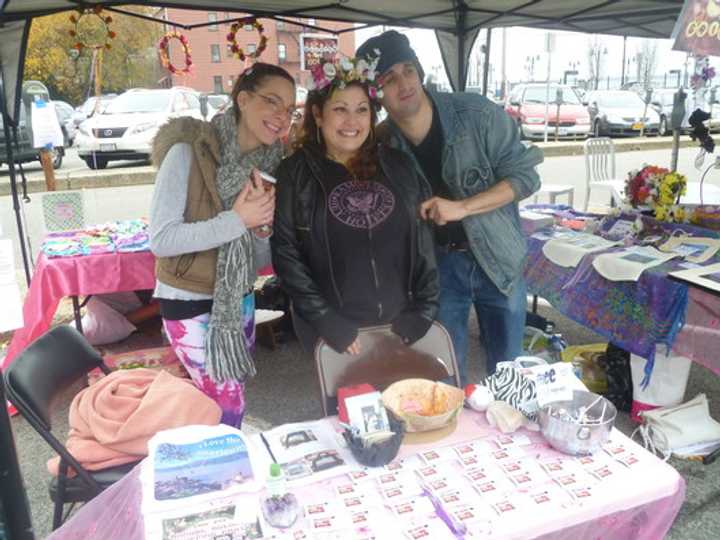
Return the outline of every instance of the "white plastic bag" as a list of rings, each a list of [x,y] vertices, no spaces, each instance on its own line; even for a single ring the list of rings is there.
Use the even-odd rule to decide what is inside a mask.
[[[91,297],[86,306],[86,312],[82,319],[83,333],[85,337],[91,345],[101,345],[118,342],[124,339],[136,330],[136,327],[133,325],[120,313],[104,303],[101,299],[95,297]]]
[[[671,351],[669,355],[665,354],[667,347],[658,345],[656,349],[654,365],[648,386],[644,389],[640,386],[645,376],[646,359],[633,354],[630,360],[633,385],[633,401],[631,415],[634,420],[639,420],[638,414],[642,411],[661,407],[677,405],[683,401],[692,360],[676,354]]]

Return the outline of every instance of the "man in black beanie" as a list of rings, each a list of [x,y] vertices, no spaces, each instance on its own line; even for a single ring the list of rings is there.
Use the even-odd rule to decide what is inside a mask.
[[[360,46],[356,55],[371,60],[379,56],[377,71],[383,91],[381,102],[388,112],[388,119],[380,130],[386,143],[407,152],[434,194],[420,206],[422,218],[434,220],[441,294],[438,321],[450,332],[458,362],[463,386],[467,383],[466,360],[468,345],[468,321],[470,306],[474,305],[487,358],[486,373],[492,374],[498,361],[510,361],[521,354],[527,304],[523,273],[527,249],[518,212],[518,203],[538,190],[541,182],[534,167],[543,161],[542,152],[536,147],[527,148],[520,142],[515,124],[502,109],[482,96],[466,93],[438,93],[422,88],[423,69],[406,36],[392,29],[368,40]]]

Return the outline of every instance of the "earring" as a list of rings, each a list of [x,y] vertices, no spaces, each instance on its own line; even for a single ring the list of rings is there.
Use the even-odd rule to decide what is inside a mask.
[[[321,140],[320,126],[316,126],[316,137],[317,143],[318,145],[322,145]]]

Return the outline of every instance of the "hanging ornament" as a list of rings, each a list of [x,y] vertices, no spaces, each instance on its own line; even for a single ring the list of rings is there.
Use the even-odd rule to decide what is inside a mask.
[[[226,38],[230,45],[230,50],[239,60],[244,61],[246,58],[251,59],[258,59],[267,47],[267,38],[264,34],[264,28],[262,24],[254,18],[249,18],[236,22],[231,25],[231,29]],[[255,51],[251,53],[246,53],[239,44],[236,39],[237,32],[246,25],[252,26],[258,32],[259,38],[259,43]]]
[[[116,33],[109,27],[113,20],[111,16],[102,14],[102,6],[95,6],[94,8],[78,9],[76,14],[70,15],[69,19],[73,26],[67,33],[77,41],[72,47],[80,51],[84,48],[96,50],[111,49],[111,41],[116,37]]]
[[[187,74],[191,73],[193,64],[191,55],[191,51],[188,39],[183,35],[176,31],[172,31],[163,36],[158,43],[158,50],[161,63],[171,74]],[[185,68],[180,68],[175,66],[171,63],[169,55],[169,44],[171,39],[177,39],[182,47],[184,55],[184,60]]]

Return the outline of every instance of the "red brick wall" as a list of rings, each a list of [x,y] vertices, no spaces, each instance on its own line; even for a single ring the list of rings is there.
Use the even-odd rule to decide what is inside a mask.
[[[172,76],[172,84],[190,87],[202,92],[215,92],[214,77],[218,76],[222,77],[224,93],[229,93],[236,77],[250,63],[242,62],[233,56],[228,56],[226,36],[231,25],[223,23],[226,18],[230,19],[243,16],[239,13],[213,12],[186,10],[169,8],[165,10],[169,21],[187,24],[195,24],[209,21],[209,13],[216,13],[219,22],[217,31],[211,31],[208,27],[198,28],[188,31],[177,29],[189,39],[194,67],[192,74]],[[317,32],[294,25],[286,24],[278,30],[276,21],[269,19],[260,19],[268,40],[267,48],[259,59],[264,62],[278,64],[278,43],[286,44],[286,61],[280,65],[287,69],[299,84],[305,85],[309,77],[309,72],[300,70],[299,42],[301,32]],[[355,49],[355,32],[347,32],[339,35],[339,48],[342,55],[353,56]],[[249,31],[242,29],[236,35],[237,41],[245,50],[248,44],[259,44],[259,35],[255,30]],[[171,53],[171,60],[175,66],[182,67],[184,60],[177,42],[173,40],[170,45]],[[315,21],[318,26],[334,30],[352,27],[352,24],[326,21]],[[220,52],[220,63],[211,62],[211,44],[219,45]],[[167,30],[173,30],[168,25]]]

